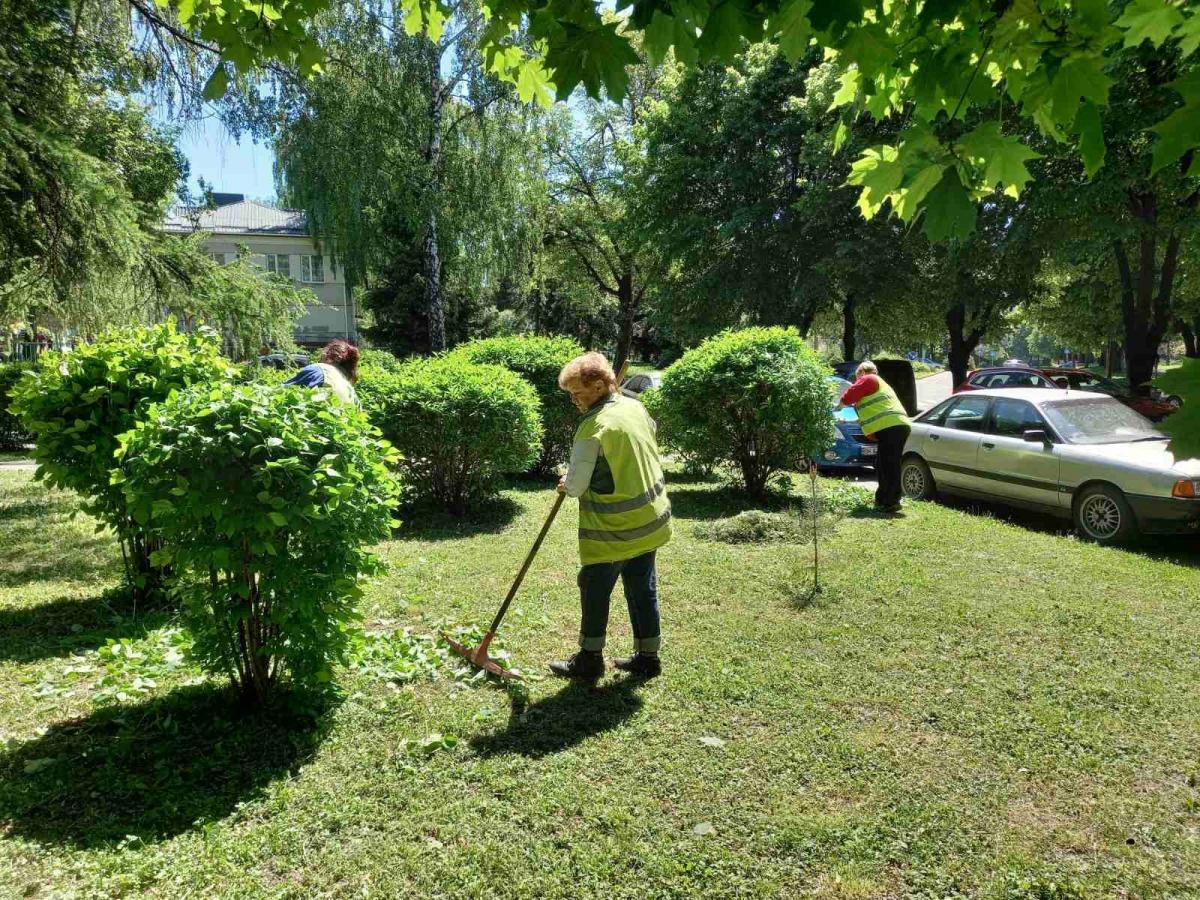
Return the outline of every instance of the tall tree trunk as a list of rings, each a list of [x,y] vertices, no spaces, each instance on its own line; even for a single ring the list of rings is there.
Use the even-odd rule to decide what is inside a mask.
[[[1105,354],[1105,364],[1107,377],[1112,378],[1119,368],[1122,355],[1121,345],[1116,341],[1109,341]]]
[[[1123,240],[1117,239],[1112,243],[1120,280],[1126,368],[1130,388],[1136,393],[1147,393],[1159,356],[1159,348],[1172,320],[1172,294],[1182,240],[1177,231],[1169,235],[1161,264],[1157,261],[1157,198],[1153,193],[1133,195],[1130,199],[1130,209],[1141,221],[1138,268],[1134,274]]]
[[[978,345],[981,338],[980,332],[976,330],[968,331],[966,325],[966,303],[960,300],[948,309],[945,318],[949,336],[948,365],[955,386],[963,382],[970,367],[970,357]]]
[[[440,201],[442,157],[442,122],[444,106],[443,86],[441,72],[441,42],[430,41],[429,55],[430,75],[430,126],[427,157],[430,175],[430,188],[423,248],[429,328],[430,350],[436,353],[446,348],[445,314],[440,279],[441,274],[438,235],[438,216]]]
[[[1177,327],[1180,332],[1184,342],[1185,348],[1185,356],[1188,358],[1195,358],[1200,357],[1200,351],[1197,346],[1197,333],[1194,326],[1200,324],[1200,321],[1194,320],[1191,322],[1181,318],[1177,323]]]
[[[842,351],[844,361],[855,361],[856,339],[856,297],[852,294],[847,294],[842,306],[843,320]]]
[[[614,365],[614,370],[619,372],[624,363],[630,358],[634,325],[640,293],[635,291],[634,278],[634,266],[628,263],[618,282],[618,337]]]

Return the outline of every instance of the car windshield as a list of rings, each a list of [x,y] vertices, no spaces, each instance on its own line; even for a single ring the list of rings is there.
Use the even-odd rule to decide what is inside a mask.
[[[1051,423],[1068,443],[1094,445],[1153,440],[1167,440],[1166,436],[1155,429],[1147,419],[1112,398],[1098,396],[1094,399],[1054,401],[1042,404],[1042,410]]]

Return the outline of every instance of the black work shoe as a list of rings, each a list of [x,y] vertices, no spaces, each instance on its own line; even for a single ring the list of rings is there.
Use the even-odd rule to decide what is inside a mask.
[[[604,674],[604,662],[602,654],[597,651],[585,651],[581,650],[566,660],[550,662],[549,667],[553,674],[560,677],[594,681],[599,679]]]
[[[651,678],[661,675],[661,662],[659,656],[637,652],[632,656],[614,659],[614,664],[617,669],[640,677]]]

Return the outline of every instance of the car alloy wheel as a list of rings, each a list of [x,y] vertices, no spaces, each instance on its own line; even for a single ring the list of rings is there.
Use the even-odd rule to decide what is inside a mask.
[[[1088,497],[1082,502],[1080,510],[1080,521],[1088,535],[1094,539],[1102,541],[1109,540],[1120,532],[1122,524],[1122,511],[1116,501],[1111,497],[1101,493],[1097,493]]]
[[[925,489],[925,479],[924,474],[920,467],[912,464],[905,466],[902,479],[902,485],[905,495],[911,498],[921,497]]]

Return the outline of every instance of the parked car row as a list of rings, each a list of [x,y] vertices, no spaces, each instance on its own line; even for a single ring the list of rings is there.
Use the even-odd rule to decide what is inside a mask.
[[[901,480],[905,495],[912,499],[929,499],[943,492],[1035,509],[1072,520],[1079,533],[1100,543],[1119,543],[1139,533],[1195,532],[1200,529],[1200,460],[1179,460],[1168,450],[1169,439],[1143,416],[1110,395],[1055,387],[983,388],[952,396],[915,419],[905,450]]]
[[[1021,365],[975,369],[968,373],[964,381],[954,389],[955,393],[985,389],[1022,388],[1062,389],[1104,394],[1115,399],[1153,421],[1160,421],[1178,409],[1183,400],[1176,395],[1165,396],[1153,389],[1149,395],[1138,395],[1112,380],[1085,370],[1070,368],[1035,369]]]

